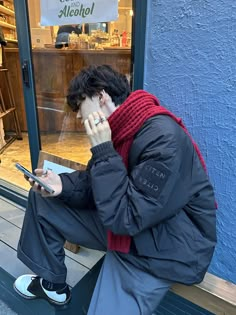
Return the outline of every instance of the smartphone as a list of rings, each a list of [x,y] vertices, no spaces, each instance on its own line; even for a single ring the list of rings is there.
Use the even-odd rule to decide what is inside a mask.
[[[41,182],[40,178],[32,173],[20,164],[18,163],[15,164],[15,165],[17,169],[21,171],[23,174],[32,179],[36,182],[48,192],[52,194],[54,191],[53,189],[42,181]]]

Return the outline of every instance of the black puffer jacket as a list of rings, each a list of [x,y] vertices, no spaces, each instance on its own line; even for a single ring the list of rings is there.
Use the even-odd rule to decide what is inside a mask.
[[[133,243],[131,255],[120,254],[126,259],[159,277],[186,284],[198,283],[202,280],[211,260],[216,242],[216,214],[214,192],[190,139],[179,125],[168,116],[158,115],[147,120],[143,127],[136,135],[130,151],[128,172],[121,158],[114,149],[111,142],[107,142],[92,148],[92,158],[88,171],[69,174],[61,174],[63,185],[63,191],[59,198],[73,207],[96,209],[105,227],[114,233],[132,236]]]

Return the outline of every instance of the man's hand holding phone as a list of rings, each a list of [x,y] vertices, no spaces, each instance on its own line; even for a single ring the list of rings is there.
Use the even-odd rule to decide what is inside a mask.
[[[52,196],[53,197],[54,197],[60,194],[62,190],[62,184],[60,176],[56,174],[50,170],[47,170],[45,173],[45,170],[41,169],[35,169],[34,172],[36,175],[36,176],[40,178],[40,180],[53,189],[54,192],[52,193],[49,192],[43,187],[38,183],[31,178],[28,179],[34,191],[40,192],[43,196],[48,197]]]
[[[16,168],[21,171],[26,179],[30,184],[31,185],[33,190],[42,194],[42,196],[47,197],[54,197],[60,194],[62,190],[62,184],[60,176],[49,170],[46,171],[42,169],[35,169],[35,174],[33,174],[28,170],[18,163],[16,163]]]

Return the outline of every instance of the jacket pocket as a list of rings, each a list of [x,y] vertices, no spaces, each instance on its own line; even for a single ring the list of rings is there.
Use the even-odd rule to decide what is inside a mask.
[[[138,236],[134,237],[134,240],[138,254],[144,256],[160,258],[168,258],[171,260],[186,261],[186,254],[189,258],[192,256],[191,260],[193,259],[196,248],[196,241],[201,241],[201,234],[194,230],[197,229],[182,209],[177,215],[166,221],[154,227],[147,230],[148,231],[141,232]]]
[[[156,235],[156,239],[157,247],[160,251],[173,249],[180,251],[185,248],[194,248],[194,244],[197,237],[198,239],[198,234],[196,228],[188,217],[182,209],[178,214],[167,221],[159,225],[157,231]]]

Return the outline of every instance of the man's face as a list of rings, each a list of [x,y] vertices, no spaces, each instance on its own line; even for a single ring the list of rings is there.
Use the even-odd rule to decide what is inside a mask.
[[[89,115],[95,112],[101,111],[107,119],[117,108],[110,97],[104,90],[100,94],[96,95],[91,98],[87,96],[86,95],[85,99],[80,102],[79,107],[80,108],[77,114],[77,118],[81,118],[82,119],[82,123],[87,119]]]
[[[80,118],[81,116],[82,122],[83,123],[88,117],[88,116],[94,112],[100,111],[101,109],[99,102],[99,96],[94,96],[91,98],[90,99],[87,95],[84,100],[80,102],[80,108],[77,115],[77,118]]]

